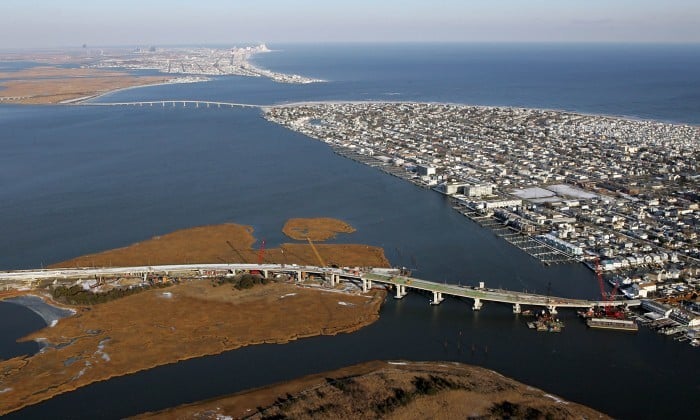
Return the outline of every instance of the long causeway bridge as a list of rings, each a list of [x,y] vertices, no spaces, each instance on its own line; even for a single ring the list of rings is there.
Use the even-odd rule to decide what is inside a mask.
[[[512,305],[514,313],[519,313],[522,306],[531,306],[547,308],[551,313],[556,313],[557,308],[574,308],[587,309],[596,306],[610,306],[623,304],[627,306],[640,306],[640,300],[612,301],[596,301],[549,296],[498,289],[485,288],[483,283],[477,286],[466,286],[434,282],[403,275],[400,270],[375,268],[367,269],[331,268],[326,267],[270,264],[189,264],[185,265],[171,265],[93,268],[77,268],[5,271],[0,272],[0,289],[14,289],[30,287],[42,283],[92,280],[103,277],[141,277],[145,280],[151,276],[188,277],[216,277],[256,271],[267,277],[272,276],[283,275],[300,280],[310,275],[320,276],[330,282],[331,287],[344,281],[352,281],[362,286],[363,292],[367,292],[375,283],[390,286],[393,290],[397,299],[403,298],[409,290],[417,290],[432,293],[431,304],[438,305],[448,296],[473,300],[473,310],[480,310],[484,302],[494,302]]]
[[[145,101],[123,102],[78,102],[74,105],[87,106],[146,106],[175,107],[182,106],[180,107],[209,108],[233,108],[237,107],[248,108],[258,108],[262,107],[259,105],[240,103],[197,100],[180,100],[163,100]]]

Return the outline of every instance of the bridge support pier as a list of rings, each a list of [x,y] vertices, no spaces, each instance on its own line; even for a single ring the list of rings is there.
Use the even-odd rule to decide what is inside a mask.
[[[439,305],[444,299],[441,292],[434,291],[433,294],[433,300],[431,301],[431,305]]]
[[[397,299],[401,299],[407,294],[406,290],[406,286],[402,285],[396,284],[396,294],[394,298]]]
[[[372,281],[364,278],[361,278],[362,282],[362,289],[363,293],[365,293],[372,288]]]
[[[482,307],[482,303],[480,299],[479,298],[475,298],[474,300],[473,309],[475,311],[479,311]]]
[[[335,287],[340,281],[340,275],[332,273],[331,272],[330,281],[330,285],[331,287]]]
[[[548,305],[547,308],[549,310],[550,314],[554,315],[557,314],[556,306],[552,305]]]
[[[521,307],[519,303],[515,303],[513,306],[513,312],[514,314],[518,314],[521,313]]]

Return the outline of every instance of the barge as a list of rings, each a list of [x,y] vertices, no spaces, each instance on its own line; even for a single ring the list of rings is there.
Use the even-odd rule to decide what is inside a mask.
[[[588,327],[592,328],[611,329],[616,330],[631,331],[638,332],[638,327],[636,323],[632,320],[621,319],[603,318],[599,318],[595,317],[593,318],[589,318],[586,322]]]

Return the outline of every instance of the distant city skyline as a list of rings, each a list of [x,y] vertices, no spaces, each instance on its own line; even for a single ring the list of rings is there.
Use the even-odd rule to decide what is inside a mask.
[[[228,44],[247,42],[594,42],[700,43],[700,3],[696,0],[673,0],[666,2],[646,0],[528,0],[437,0],[429,1],[393,0],[375,1],[365,0],[321,2],[308,0],[291,1],[273,0],[244,1],[206,0],[97,1],[89,2],[74,0],[1,0],[0,5],[0,48],[49,47],[131,45]]]

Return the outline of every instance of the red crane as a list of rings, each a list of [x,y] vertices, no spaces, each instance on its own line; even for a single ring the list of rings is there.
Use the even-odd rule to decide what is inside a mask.
[[[618,290],[619,285],[620,284],[616,282],[613,289],[610,293],[606,292],[602,275],[602,270],[600,265],[600,261],[597,256],[595,259],[595,271],[599,286],[603,302],[612,302]],[[624,314],[612,305],[605,305],[604,309],[606,317],[622,318]]]
[[[264,261],[265,247],[265,241],[264,238],[261,242],[260,248],[259,248],[257,256],[257,263],[258,265],[262,265]],[[254,275],[258,275],[262,276],[264,274],[259,270],[250,270],[250,274]]]
[[[260,265],[264,262],[265,246],[265,239],[262,239],[262,240],[258,253],[257,258],[258,256],[258,262],[257,260],[258,265]]]

